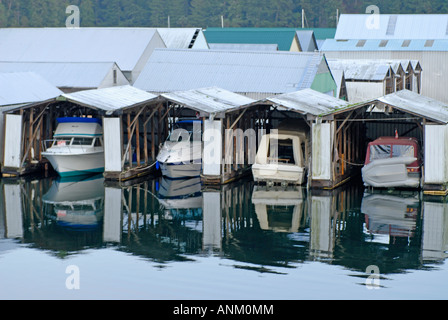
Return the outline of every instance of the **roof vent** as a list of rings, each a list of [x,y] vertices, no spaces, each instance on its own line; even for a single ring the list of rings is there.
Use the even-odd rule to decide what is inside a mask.
[[[388,24],[386,32],[386,35],[394,35],[397,21],[398,16],[396,15],[391,15],[389,18]]]

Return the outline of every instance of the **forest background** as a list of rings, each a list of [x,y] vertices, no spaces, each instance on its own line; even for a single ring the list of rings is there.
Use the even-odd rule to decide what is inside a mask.
[[[225,27],[292,27],[297,28],[302,26],[302,8],[305,13],[304,19],[306,27],[336,27],[337,13],[366,13],[366,8],[371,5],[376,5],[382,13],[394,14],[427,13],[439,14],[448,13],[448,0],[442,0],[355,0],[349,1],[335,0],[161,0],[0,0],[0,27],[63,27],[69,14],[65,13],[68,5],[76,5],[80,8],[81,27],[199,27],[203,28],[212,27],[222,27],[222,17]]]

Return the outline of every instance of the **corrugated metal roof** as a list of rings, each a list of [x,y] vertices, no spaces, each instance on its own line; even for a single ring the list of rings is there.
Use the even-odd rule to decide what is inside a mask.
[[[197,37],[204,37],[202,29],[198,28],[156,28],[165,43],[167,48],[174,49],[189,49],[190,45],[194,45],[196,39],[194,39],[196,32],[198,33]],[[203,49],[208,49],[204,47]]]
[[[0,106],[16,105],[21,104],[43,101],[54,98],[62,94],[63,92],[35,73],[0,73]]]
[[[109,73],[114,67],[118,68],[114,62],[73,63],[59,62],[0,62],[0,72],[33,72],[40,75],[56,87],[93,88],[99,87]]]
[[[215,86],[237,93],[266,92],[279,94],[299,90],[307,87],[303,80],[309,79],[306,75],[315,75],[319,66],[324,58],[321,53],[267,52],[245,51],[189,50],[155,49],[153,53],[134,86],[149,92],[165,92],[182,91],[200,88]]]
[[[227,112],[242,108],[257,101],[235,93],[216,87],[210,87],[208,88],[204,88],[185,91],[181,91],[162,94],[163,97],[171,101],[190,108],[196,111],[203,112],[210,114],[224,113]]]
[[[153,37],[159,37],[161,42],[163,42],[155,28],[81,28],[77,29],[57,28],[6,28],[0,30],[0,61],[29,62],[116,62],[123,71],[132,71],[138,63]]]
[[[368,14],[342,14],[339,19],[335,39],[431,39],[448,39],[447,29],[448,19],[448,14],[384,14],[382,13],[375,16]],[[374,18],[378,19],[376,24]]]
[[[211,43],[213,44],[209,44],[210,49],[213,50],[226,50],[233,51],[237,50],[242,51],[278,51],[278,45],[276,44],[242,44],[220,43]]]
[[[321,48],[321,52],[340,51],[448,51],[448,39],[442,40],[435,40],[430,46],[426,40],[416,39],[410,40],[408,44],[406,39],[394,39],[388,40],[386,46],[379,46],[382,40],[374,39],[367,39],[362,46],[359,45],[359,41],[364,39],[356,40],[342,40],[328,39],[323,44]]]
[[[348,102],[311,89],[304,89],[302,90],[264,99],[267,101],[279,106],[279,108],[304,114],[309,114],[317,116],[322,114],[329,113],[337,109],[349,106]]]
[[[348,41],[329,39],[331,40],[326,40],[322,47],[321,51],[448,51],[448,40],[435,40],[430,46],[426,40],[417,39],[415,40],[397,39],[387,40],[387,43],[383,46],[379,46],[383,40],[377,40],[371,39],[365,40],[364,45],[359,45],[359,40],[346,40]]]
[[[448,105],[445,103],[419,94],[405,89],[378,98],[363,102],[342,109],[336,110],[326,114],[335,114],[350,111],[362,107],[369,106],[376,102],[380,102],[384,104],[389,105],[399,110],[425,118],[440,123],[448,124]]]
[[[63,94],[62,97],[71,102],[105,111],[107,115],[110,115],[117,111],[156,101],[159,97],[150,93],[141,90],[128,85],[127,86],[123,86],[100,89],[89,90],[81,91],[69,94]]]
[[[327,59],[327,61],[331,71],[338,70],[343,71],[345,76],[345,80],[352,80],[375,81],[382,81],[387,77],[388,72],[392,70],[392,64],[381,60],[359,59]]]
[[[314,35],[314,31],[310,30],[300,30],[295,32],[298,38],[301,47],[303,52],[312,52],[319,49]]]

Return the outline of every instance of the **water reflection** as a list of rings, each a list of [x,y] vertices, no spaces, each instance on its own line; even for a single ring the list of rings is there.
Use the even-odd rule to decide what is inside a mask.
[[[319,261],[343,266],[363,273],[368,265],[378,265],[382,274],[402,272],[406,270],[425,268],[428,263],[442,262],[447,257],[448,243],[448,208],[446,199],[423,198],[420,193],[365,192],[361,184],[354,184],[332,191],[307,190],[301,187],[269,188],[254,185],[252,181],[242,180],[216,189],[203,187],[199,178],[184,180],[157,179],[144,181],[129,186],[109,185],[100,175],[74,180],[44,179],[29,181],[2,181],[2,204],[0,214],[0,238],[17,239],[34,247],[49,251],[59,257],[79,253],[87,249],[109,247],[155,262],[161,267],[172,261],[194,260],[196,256],[218,255],[233,260],[233,267],[253,270],[258,272],[287,273],[288,268],[295,268],[304,261]]]

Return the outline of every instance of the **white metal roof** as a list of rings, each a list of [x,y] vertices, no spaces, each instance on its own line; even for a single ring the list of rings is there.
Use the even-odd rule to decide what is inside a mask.
[[[40,75],[56,87],[91,88],[95,88],[99,87],[109,73],[114,68],[119,69],[117,65],[113,62],[0,62],[0,72],[33,72]]]
[[[113,87],[109,88],[89,90],[81,91],[69,94],[63,94],[62,97],[71,102],[98,109],[105,111],[108,116],[119,110],[130,108],[157,100],[159,97],[152,94],[133,87],[128,85],[127,85],[125,86]]]
[[[0,106],[18,105],[21,104],[43,101],[54,98],[62,94],[63,92],[35,73],[28,73],[0,73]]]
[[[174,49],[187,49],[191,48],[196,49],[208,49],[208,45],[204,35],[202,29],[198,28],[156,28],[165,43],[167,48]]]
[[[327,61],[329,66],[332,71],[336,70],[343,71],[346,80],[352,80],[375,81],[383,81],[386,77],[389,71],[393,70],[391,64],[387,62],[381,60],[361,59],[328,59]]]
[[[335,39],[339,40],[346,39],[416,39],[448,39],[448,14],[381,14],[376,15],[368,14],[342,14],[339,19]]]
[[[210,49],[215,50],[227,50],[232,51],[236,50],[243,51],[278,51],[278,44],[251,44],[229,43],[210,43],[209,45]]]
[[[330,112],[326,114],[333,114],[345,112],[362,107],[369,106],[377,102],[379,102],[407,113],[413,114],[436,122],[448,124],[448,105],[445,103],[422,95],[405,89],[378,98],[363,102]]]
[[[262,92],[279,94],[298,90],[310,87],[319,66],[324,58],[322,53],[272,52],[241,51],[197,50],[155,49],[148,62],[134,85],[143,90],[151,92],[163,92],[182,91],[206,87],[216,86],[234,92],[241,93]]]
[[[276,105],[281,109],[305,114],[309,114],[317,116],[322,114],[329,113],[343,107],[347,107],[349,104],[348,102],[311,89],[304,89],[299,91],[288,93],[265,99],[265,101],[270,102]]]
[[[0,61],[27,62],[116,62],[123,71],[132,71],[138,63],[153,37],[160,37],[156,29],[152,28],[81,28],[77,29],[57,28],[5,28],[0,30]]]
[[[256,100],[216,87],[209,87],[207,88],[196,89],[185,91],[181,91],[162,94],[161,96],[171,101],[192,109],[196,111],[203,112],[209,114],[214,114],[223,113],[242,108],[257,101]]]

